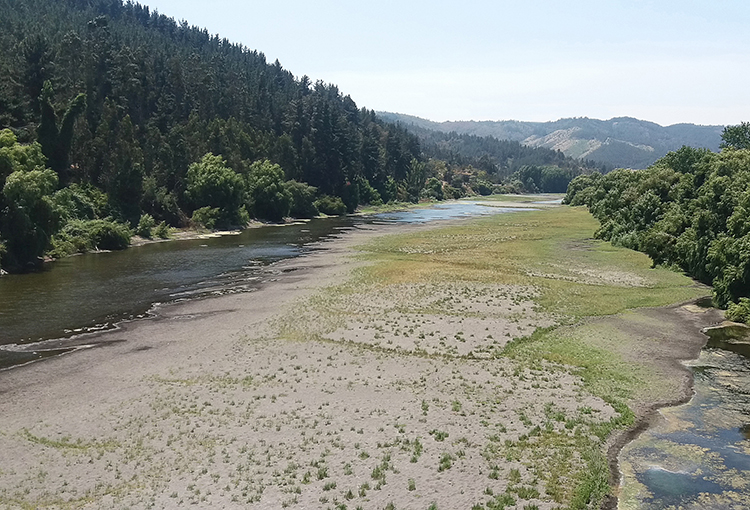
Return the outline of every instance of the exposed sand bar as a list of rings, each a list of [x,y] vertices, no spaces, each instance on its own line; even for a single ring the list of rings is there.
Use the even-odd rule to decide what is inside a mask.
[[[554,508],[573,499],[577,473],[588,465],[577,438],[618,417],[618,412],[584,384],[583,375],[544,358],[496,356],[511,338],[530,335],[536,328],[564,323],[566,317],[539,305],[550,295],[544,285],[605,286],[630,290],[651,274],[605,271],[593,264],[570,273],[552,265],[523,269],[523,278],[443,279],[369,281],[361,272],[369,263],[351,249],[388,232],[425,232],[448,225],[469,225],[458,221],[426,226],[378,226],[354,230],[311,254],[272,265],[260,290],[162,307],[155,319],[127,323],[96,338],[107,345],[0,373],[0,503],[6,507],[129,508],[330,508],[427,508],[434,502],[441,510],[503,503],[508,508]],[[654,405],[685,398],[691,381],[677,360],[694,356],[703,343],[693,330],[712,317],[675,308],[624,313],[558,329],[582,342],[602,342],[600,347],[642,368],[644,380],[665,382],[655,390],[645,388],[629,393],[628,402],[640,418],[647,418]],[[431,264],[446,263],[417,241],[402,251],[408,257],[429,254]],[[674,300],[704,291],[679,288]],[[470,245],[463,246],[457,253],[472,258]],[[636,349],[619,337],[641,340]]]

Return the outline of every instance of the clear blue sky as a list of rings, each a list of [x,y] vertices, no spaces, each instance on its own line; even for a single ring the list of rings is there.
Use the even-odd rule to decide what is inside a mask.
[[[616,116],[632,116],[666,125],[683,122],[703,124],[735,124],[750,119],[750,1],[744,0],[517,0],[513,1],[375,0],[363,3],[338,0],[142,0],[146,5],[264,53],[270,63],[276,59],[293,74],[336,84],[362,107],[410,114],[434,120],[522,120],[541,121],[583,116],[606,119]]]

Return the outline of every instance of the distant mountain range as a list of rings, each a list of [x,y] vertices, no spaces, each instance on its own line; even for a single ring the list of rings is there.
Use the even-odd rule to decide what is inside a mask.
[[[718,151],[724,126],[704,126],[692,124],[677,124],[665,127],[655,123],[628,117],[621,117],[603,120],[585,118],[571,118],[548,122],[498,121],[458,121],[436,122],[409,115],[386,112],[377,112],[378,116],[387,122],[398,122],[408,129],[413,126],[445,133],[453,132],[481,136],[491,136],[501,140],[510,140],[534,147],[542,147],[561,151],[567,156],[605,163],[617,168],[646,168],[664,155],[685,145]]]

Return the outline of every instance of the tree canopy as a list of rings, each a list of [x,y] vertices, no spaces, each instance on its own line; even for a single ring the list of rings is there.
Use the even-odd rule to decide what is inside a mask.
[[[382,122],[332,85],[292,75],[277,62],[269,63],[263,54],[162,15],[136,2],[117,0],[0,0],[0,128],[3,138],[0,159],[0,185],[21,167],[32,174],[14,175],[7,193],[0,195],[0,245],[4,246],[3,267],[16,268],[46,253],[69,220],[105,220],[136,228],[144,215],[173,226],[188,226],[192,217],[223,225],[241,225],[252,215],[277,220],[293,212],[309,216],[317,213],[313,202],[324,195],[345,197],[353,208],[368,197],[351,192],[353,182],[387,200],[396,199],[397,182],[405,182],[412,159],[423,160],[419,140],[400,127]],[[34,215],[18,204],[16,189],[33,187],[35,181],[55,175],[56,181],[45,180],[45,198],[69,188],[79,190],[62,193],[69,207],[82,189],[100,191],[106,203],[95,216],[80,217],[70,209],[50,207],[50,222],[41,228],[41,200]],[[27,257],[19,254],[21,223],[37,237]],[[59,242],[57,254],[76,244]]]
[[[727,126],[724,130],[721,136],[722,140],[721,147],[725,149],[729,148],[738,149],[750,149],[750,122],[742,122],[741,124],[732,126]]]
[[[644,171],[618,170],[603,176],[597,174],[577,177],[569,184],[565,202],[572,205],[586,205],[602,225],[595,236],[648,254],[654,263],[677,267],[702,282],[713,285],[715,302],[724,307],[750,296],[750,148],[743,148],[742,142],[747,123],[730,127],[724,131],[725,148],[720,153],[686,147],[668,154]]]

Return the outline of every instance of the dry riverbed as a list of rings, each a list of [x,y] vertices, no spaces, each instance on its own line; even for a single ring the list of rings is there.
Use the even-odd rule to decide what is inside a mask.
[[[646,257],[589,239],[596,225],[584,210],[561,208],[425,226],[398,227],[382,226],[358,230],[305,257],[282,262],[268,269],[267,284],[255,292],[190,302],[161,309],[156,319],[128,323],[96,338],[107,345],[0,374],[0,504],[8,508],[197,508],[536,509],[599,507],[610,490],[610,469],[629,430],[647,422],[654,408],[689,395],[690,378],[678,360],[695,358],[704,340],[698,328],[717,319],[714,312],[678,307],[652,308],[705,295],[708,290],[673,272],[650,269]]]

